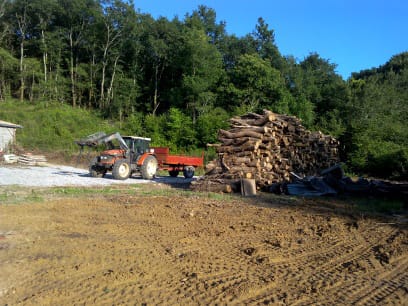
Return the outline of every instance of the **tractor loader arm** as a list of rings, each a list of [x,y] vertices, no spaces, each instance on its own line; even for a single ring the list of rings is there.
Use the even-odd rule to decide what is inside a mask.
[[[119,132],[113,133],[112,133],[108,135],[103,132],[97,132],[79,140],[75,141],[78,145],[82,147],[86,146],[91,147],[95,147],[102,144],[107,144],[112,141],[116,139],[119,143],[120,144],[120,148],[125,150],[129,150],[129,149],[126,143],[123,139]]]

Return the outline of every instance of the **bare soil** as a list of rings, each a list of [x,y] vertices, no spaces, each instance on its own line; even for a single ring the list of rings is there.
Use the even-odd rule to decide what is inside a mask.
[[[193,305],[197,304],[222,305],[264,305],[269,304],[312,305],[408,305],[408,234],[405,216],[394,217],[370,216],[349,213],[352,208],[334,201],[290,198],[261,195],[254,198],[228,197],[211,194],[207,195],[175,190],[165,186],[147,185],[119,195],[104,194],[95,188],[95,196],[50,196],[42,201],[0,205],[0,305],[75,305],[80,304],[103,305]]]

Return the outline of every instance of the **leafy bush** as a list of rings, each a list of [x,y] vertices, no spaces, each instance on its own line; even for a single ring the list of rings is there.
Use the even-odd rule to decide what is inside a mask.
[[[368,158],[367,168],[367,172],[373,175],[373,176],[393,179],[402,180],[408,180],[408,148],[402,148],[395,150],[386,152],[382,154],[379,154],[375,151],[370,154]]]

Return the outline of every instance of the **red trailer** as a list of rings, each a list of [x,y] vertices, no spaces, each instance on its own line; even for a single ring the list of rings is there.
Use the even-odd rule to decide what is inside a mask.
[[[177,177],[180,171],[182,171],[185,178],[190,178],[194,176],[194,172],[196,167],[202,167],[204,162],[204,151],[200,157],[195,156],[177,155],[170,155],[169,148],[167,147],[151,147],[152,151],[158,162],[158,168],[161,170],[168,170],[171,177]]]

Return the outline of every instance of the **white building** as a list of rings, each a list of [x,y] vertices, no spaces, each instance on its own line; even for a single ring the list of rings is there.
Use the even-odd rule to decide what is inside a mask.
[[[22,128],[22,126],[20,125],[15,124],[0,120],[0,152],[8,152],[9,149],[11,144],[15,144],[16,136],[16,129],[18,128]]]

